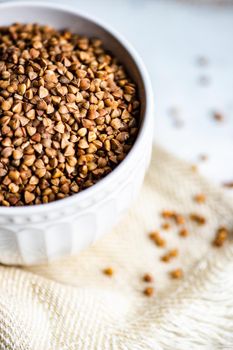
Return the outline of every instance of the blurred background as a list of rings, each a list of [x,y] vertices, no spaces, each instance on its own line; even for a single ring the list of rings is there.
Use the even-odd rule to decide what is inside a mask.
[[[201,172],[211,180],[221,185],[225,184],[226,191],[233,193],[233,0],[202,0],[177,1],[173,0],[66,0],[66,4],[70,4],[101,19],[109,24],[122,34],[132,43],[144,60],[151,78],[154,94],[156,123],[155,124],[154,138],[156,142],[174,154],[195,164]],[[65,0],[55,0],[63,4]]]

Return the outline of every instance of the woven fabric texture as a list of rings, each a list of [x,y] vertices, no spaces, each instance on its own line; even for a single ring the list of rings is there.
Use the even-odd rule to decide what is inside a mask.
[[[175,350],[198,350],[233,349],[233,245],[230,237],[222,248],[214,248],[211,243],[218,227],[223,224],[231,230],[233,226],[233,203],[220,188],[216,188],[192,170],[191,166],[179,160],[157,147],[153,153],[152,162],[139,197],[119,225],[110,233],[79,256],[70,257],[45,265],[23,268],[0,266],[0,350]],[[206,216],[207,225],[199,226],[188,221],[186,226],[190,233],[188,237],[183,238],[178,235],[178,226],[173,226],[168,232],[160,229],[162,221],[160,213],[164,209],[175,210],[186,217],[192,212]],[[149,298],[142,294],[147,284],[142,281],[143,274],[148,272],[154,275],[155,295]],[[167,243],[165,248],[156,247],[148,238],[148,232],[158,228]],[[160,262],[160,256],[170,248],[179,248],[179,256],[169,263]],[[176,281],[169,278],[169,271],[179,267],[184,270],[184,278]],[[206,204],[197,204],[192,197],[198,193],[206,194]],[[102,270],[111,265],[115,273],[111,278],[103,274]]]

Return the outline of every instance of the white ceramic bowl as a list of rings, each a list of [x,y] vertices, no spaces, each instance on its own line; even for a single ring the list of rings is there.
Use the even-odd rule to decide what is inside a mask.
[[[0,25],[8,25],[15,22],[48,24],[59,29],[66,28],[73,32],[101,38],[105,47],[111,51],[126,67],[129,74],[139,87],[139,96],[142,103],[140,131],[136,141],[128,155],[115,170],[93,186],[68,198],[46,204],[26,207],[0,207],[0,262],[7,264],[18,264],[23,265],[36,264],[66,255],[77,253],[92,243],[116,224],[129,207],[139,191],[150,159],[152,145],[153,123],[153,103],[151,86],[143,63],[129,43],[114,31],[99,21],[86,14],[82,14],[74,8],[69,8],[55,4],[50,4],[37,1],[32,2],[8,2],[0,4]]]

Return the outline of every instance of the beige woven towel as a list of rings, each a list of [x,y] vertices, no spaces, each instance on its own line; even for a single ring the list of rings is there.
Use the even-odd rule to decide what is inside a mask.
[[[213,238],[215,229],[220,225],[233,226],[233,206],[229,198],[225,197],[221,189],[216,188],[191,170],[190,166],[178,160],[158,148],[154,152],[151,166],[140,195],[134,206],[114,231],[79,256],[65,259],[47,266],[41,266],[24,269],[0,266],[0,350],[7,350],[160,350],[198,350],[233,349],[233,246],[230,241],[221,249],[213,248],[210,243]],[[162,233],[167,242],[167,247],[178,247],[181,255],[170,264],[160,263],[159,258],[164,250],[154,246],[147,236],[149,231],[160,227],[161,221],[159,213],[162,209],[174,209],[186,215],[193,211],[204,214],[208,221],[207,225],[199,227],[189,223],[190,237],[180,238],[177,233],[177,228]],[[154,274],[156,294],[151,298],[144,297],[142,291],[146,284],[140,278],[146,271]],[[185,271],[185,278],[181,281],[171,281],[168,275],[170,269],[182,266]],[[207,203],[201,205],[194,202],[192,196],[200,192],[206,193]],[[114,267],[115,275],[111,278],[102,274],[101,270],[108,266]]]

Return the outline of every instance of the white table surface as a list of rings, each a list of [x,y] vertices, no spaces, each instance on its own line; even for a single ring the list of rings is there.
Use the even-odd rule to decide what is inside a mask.
[[[91,13],[109,23],[131,41],[142,57],[150,73],[154,91],[156,112],[155,140],[160,144],[177,155],[193,163],[197,163],[201,172],[215,182],[220,183],[227,181],[233,181],[233,6],[217,6],[197,5],[204,1],[196,1],[196,5],[182,1],[162,0],[66,0],[66,3],[74,5],[83,11]],[[179,118],[183,120],[183,127],[174,127],[174,119],[168,111],[172,108],[177,108],[179,112]],[[220,111],[224,116],[224,122],[216,122],[212,117],[212,110]],[[206,66],[201,66],[196,63],[199,56],[205,56],[210,63]],[[205,86],[200,84],[199,78],[205,76],[211,81]],[[198,162],[199,154],[208,154],[208,160],[204,162]],[[59,2],[65,3],[63,0],[55,0]]]

